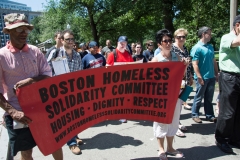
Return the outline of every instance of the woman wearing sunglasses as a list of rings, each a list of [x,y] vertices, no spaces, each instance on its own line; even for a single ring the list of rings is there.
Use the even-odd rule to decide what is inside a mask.
[[[188,35],[188,31],[186,29],[182,28],[178,29],[174,32],[175,43],[173,43],[172,47],[172,51],[179,55],[182,58],[189,58],[189,53],[187,49],[184,44],[185,44],[187,35]],[[190,64],[187,68],[186,76],[185,78],[185,82],[186,84],[191,86],[193,83],[193,77],[192,79],[193,69],[192,64]],[[187,128],[183,125],[180,122],[179,127],[179,128],[176,134],[179,137],[185,137],[185,134],[181,131],[187,131]],[[184,109],[189,110],[191,110],[191,106],[190,106],[185,102],[183,102]]]
[[[174,136],[176,133],[178,129],[180,113],[180,109],[182,104],[182,100],[178,99],[176,105],[173,117],[172,122],[171,124],[166,124],[155,122],[153,124],[154,135],[157,139],[159,147],[159,159],[162,160],[167,160],[167,154],[170,155],[174,156],[178,158],[182,158],[184,156],[182,152],[179,151],[174,149],[172,145]],[[172,51],[172,42],[173,36],[167,29],[163,29],[159,31],[158,31],[156,35],[156,41],[159,45],[161,52],[153,58],[151,62],[157,62],[178,61],[184,61],[184,64],[188,65],[189,61],[188,59],[184,58],[181,59],[180,56]],[[164,146],[164,140],[166,136],[167,142],[167,149],[165,153]],[[180,86],[179,88],[179,93],[180,91]]]

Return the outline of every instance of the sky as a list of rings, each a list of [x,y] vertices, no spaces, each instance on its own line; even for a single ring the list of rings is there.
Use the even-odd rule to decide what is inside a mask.
[[[32,11],[43,11],[44,8],[42,6],[42,2],[45,6],[47,4],[46,0],[10,0],[12,1],[25,4],[29,7],[31,7]]]

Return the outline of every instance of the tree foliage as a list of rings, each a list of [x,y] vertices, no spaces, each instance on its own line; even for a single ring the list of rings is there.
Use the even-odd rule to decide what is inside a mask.
[[[86,42],[91,40],[95,40],[104,46],[106,39],[110,39],[115,43],[119,35],[124,35],[128,36],[130,42],[143,42],[148,39],[154,40],[154,36],[157,31],[163,28],[166,28],[173,32],[179,28],[183,28],[187,29],[189,33],[186,44],[189,49],[198,41],[196,34],[199,27],[205,26],[212,27],[213,37],[211,42],[216,50],[218,49],[221,36],[229,31],[229,15],[230,1],[222,0],[207,0],[203,1],[187,0],[151,0],[153,1],[145,0],[64,0],[49,0],[42,16],[34,21],[35,29],[31,34],[30,41],[34,43],[37,38],[40,42],[53,37],[53,33],[58,30],[62,30],[66,29],[67,24],[70,24],[72,30],[75,34],[75,39],[79,42]]]

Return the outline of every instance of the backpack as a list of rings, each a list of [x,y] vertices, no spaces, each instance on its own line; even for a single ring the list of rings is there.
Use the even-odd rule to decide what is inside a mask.
[[[112,49],[114,50],[112,51],[114,56],[114,62],[116,62],[117,56],[116,49]],[[128,50],[129,55],[132,56],[131,53],[130,54]]]
[[[49,56],[51,52],[51,51],[55,49],[55,53],[54,51],[52,58],[51,56],[51,60],[53,57],[55,59],[57,56],[60,50],[61,49],[54,47],[56,46],[54,46],[50,48],[45,55],[45,57],[47,60]]]

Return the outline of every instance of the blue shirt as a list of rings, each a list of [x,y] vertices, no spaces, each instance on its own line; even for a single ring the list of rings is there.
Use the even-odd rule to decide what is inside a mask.
[[[158,47],[154,52],[154,56],[158,55],[161,51],[160,47],[159,49]]]
[[[198,61],[198,65],[200,72],[201,75],[203,79],[209,79],[215,77],[214,70],[214,50],[212,46],[213,45],[207,44],[202,43],[204,42],[199,41],[198,42],[191,50],[190,54],[193,58],[192,57],[192,61]],[[196,73],[194,73],[194,78],[197,79]]]
[[[102,55],[98,53],[94,55],[90,53],[89,53],[83,57],[82,61],[83,65],[83,69],[94,68],[98,68],[106,65],[106,61],[103,55]]]

